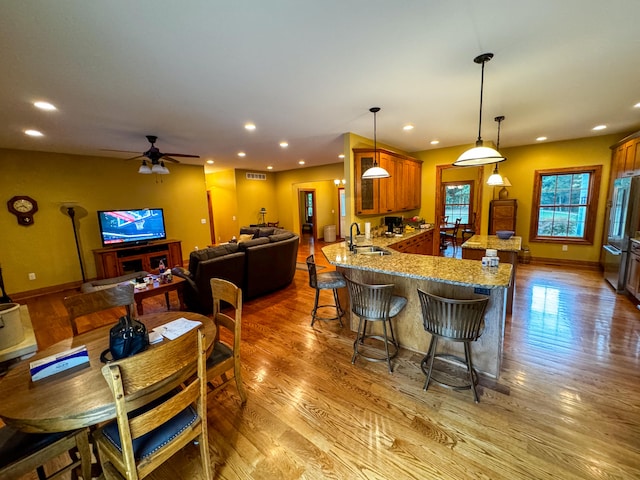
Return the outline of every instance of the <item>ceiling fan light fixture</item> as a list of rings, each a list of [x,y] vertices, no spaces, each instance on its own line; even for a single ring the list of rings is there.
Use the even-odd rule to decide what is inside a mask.
[[[152,173],[152,169],[148,166],[146,160],[143,160],[141,165],[139,168],[138,173],[141,174],[150,174]]]
[[[390,174],[383,168],[378,165],[377,158],[377,135],[376,114],[380,111],[380,107],[373,107],[368,110],[374,114],[374,157],[373,166],[367,170],[363,173],[361,178],[366,180],[370,179],[374,179],[389,178]]]
[[[483,96],[484,72],[485,63],[489,61],[493,58],[493,53],[485,53],[474,58],[474,62],[482,65],[480,97],[479,119],[478,136],[475,147],[464,152],[453,164],[455,166],[475,166],[482,165],[504,161],[505,159],[497,150],[488,147],[484,147],[481,135],[482,116]]]

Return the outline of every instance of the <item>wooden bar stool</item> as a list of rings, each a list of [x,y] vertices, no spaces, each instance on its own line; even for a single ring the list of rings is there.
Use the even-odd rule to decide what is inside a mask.
[[[371,285],[355,282],[345,277],[349,291],[352,313],[359,317],[359,321],[352,359],[352,365],[359,355],[367,361],[378,362],[387,362],[389,373],[393,373],[391,359],[397,355],[399,347],[394,335],[392,320],[407,304],[407,299],[400,296],[393,295],[394,284],[378,285]],[[383,331],[382,335],[367,333],[368,322],[380,322]],[[383,343],[384,351],[364,342],[369,339],[373,339]],[[389,325],[390,337],[387,331],[387,322]]]
[[[429,384],[432,380],[445,387],[456,390],[471,389],[473,393],[475,403],[480,401],[475,387],[477,383],[477,373],[473,367],[471,351],[471,343],[477,340],[481,335],[484,329],[484,315],[489,298],[485,298],[466,300],[443,298],[418,289],[422,312],[424,329],[432,335],[428,351],[421,363],[421,368],[426,376],[424,391],[428,389]],[[447,358],[452,364],[464,367],[468,376],[468,383],[456,384],[432,376],[435,358]],[[440,338],[450,341],[463,343],[465,355],[464,359],[452,354],[436,353],[438,341]]]

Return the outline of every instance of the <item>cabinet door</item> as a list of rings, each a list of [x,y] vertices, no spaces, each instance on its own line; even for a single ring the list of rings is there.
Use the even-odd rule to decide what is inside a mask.
[[[407,210],[419,209],[421,205],[421,164],[413,161],[405,161],[404,164],[404,179],[403,179],[405,187],[406,195],[405,201],[407,206]]]
[[[396,195],[399,190],[396,190],[398,180],[398,170],[396,167],[397,161],[392,157],[383,153],[379,153],[379,165],[386,170],[390,174],[390,178],[386,178],[378,180],[379,184],[379,213],[384,214],[399,211],[399,205],[396,201]]]
[[[497,230],[510,230],[515,232],[516,222],[517,204],[515,199],[511,199],[509,200],[495,200],[491,201],[490,214],[489,235],[494,235]]]
[[[630,254],[629,259],[629,266],[627,276],[626,287],[629,293],[633,295],[634,297],[638,297],[639,292],[640,274],[640,256],[632,254]]]
[[[357,153],[355,156],[355,165],[354,171],[355,177],[354,182],[356,215],[370,215],[378,213],[378,180],[370,179],[362,179],[362,173],[373,166],[374,157],[372,153]]]

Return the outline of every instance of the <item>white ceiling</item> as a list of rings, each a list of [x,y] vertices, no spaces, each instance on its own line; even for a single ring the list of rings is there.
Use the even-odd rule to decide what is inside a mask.
[[[473,143],[477,135],[481,68],[472,58],[487,51],[496,55],[485,67],[483,139],[496,141],[495,115],[505,115],[501,131],[501,146],[532,144],[540,134],[552,141],[640,129],[640,66],[639,0],[234,0],[99,0],[2,0],[0,7],[0,112],[0,148],[8,148],[127,158],[134,155],[102,151],[110,148],[143,153],[149,146],[144,135],[157,135],[160,151],[201,155],[192,164],[214,159],[214,169],[236,167],[263,170],[271,163],[276,171],[297,168],[301,158],[310,166],[337,162],[343,147],[341,136],[346,131],[373,138],[372,106],[382,107],[377,119],[377,140],[411,152]],[[40,112],[30,104],[36,100],[49,100],[60,109],[55,112]],[[46,134],[37,140],[21,133],[30,127]],[[597,123],[609,126],[602,133],[590,131]],[[242,127],[248,121],[258,127],[251,133]],[[401,128],[408,122],[416,127],[408,133]],[[281,139],[290,142],[286,151],[278,145]],[[243,160],[235,155],[242,150],[248,154]],[[441,140],[437,148],[430,145],[432,139]]]

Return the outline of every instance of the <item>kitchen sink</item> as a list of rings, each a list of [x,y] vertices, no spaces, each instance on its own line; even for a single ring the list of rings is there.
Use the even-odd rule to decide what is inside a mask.
[[[390,255],[391,252],[381,247],[377,246],[359,246],[361,247],[355,246],[355,254],[372,255],[376,255],[380,256],[385,255]]]

